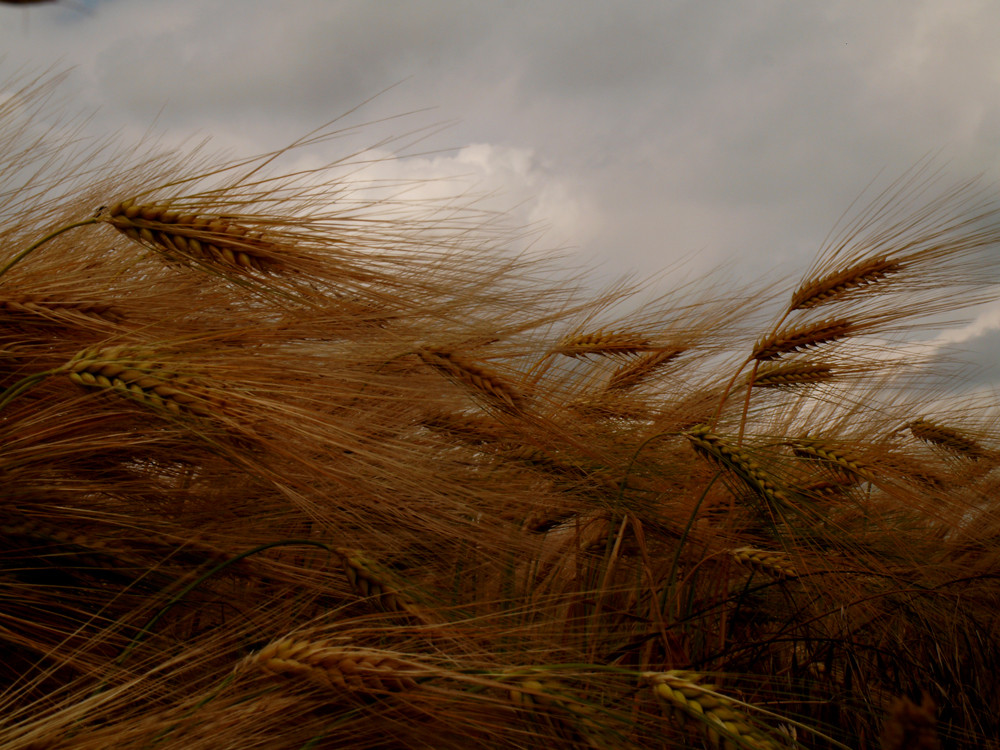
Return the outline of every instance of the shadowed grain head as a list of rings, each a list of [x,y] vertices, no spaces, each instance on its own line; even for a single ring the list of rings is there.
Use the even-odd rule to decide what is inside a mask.
[[[685,349],[665,349],[641,356],[633,362],[622,365],[615,370],[610,377],[606,387],[608,391],[618,391],[627,390],[637,386],[653,377],[660,371],[679,356],[684,353]]]
[[[521,411],[526,400],[519,390],[492,371],[480,365],[462,357],[448,350],[437,348],[422,348],[416,354],[427,365],[465,388],[478,398],[493,406],[506,411]]]
[[[375,651],[327,645],[321,642],[284,638],[273,642],[249,659],[244,667],[253,667],[267,674],[302,679],[338,693],[375,694],[395,693],[415,689],[418,684],[415,678],[428,675],[426,670],[421,670],[391,655]]]
[[[925,442],[945,449],[957,455],[974,460],[979,460],[989,457],[992,453],[981,446],[975,439],[959,430],[921,418],[913,421],[906,425],[915,437]]]

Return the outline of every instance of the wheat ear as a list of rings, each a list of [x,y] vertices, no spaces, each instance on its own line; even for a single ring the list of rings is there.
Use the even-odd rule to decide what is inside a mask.
[[[634,361],[623,365],[616,369],[610,377],[606,387],[607,391],[617,391],[630,389],[646,381],[658,371],[683,353],[685,349],[664,349],[643,356]]]
[[[735,702],[698,683],[703,675],[686,671],[673,670],[664,673],[647,672],[642,675],[662,704],[666,706],[677,722],[682,726],[702,734],[712,747],[724,750],[736,750],[740,748],[755,748],[759,750],[778,750],[779,745],[750,722],[745,714],[735,708]]]
[[[785,555],[751,547],[740,547],[729,552],[737,562],[756,571],[762,572],[775,579],[783,579],[797,576],[797,572],[794,567],[789,564]]]
[[[99,217],[127,236],[163,254],[167,259],[179,262],[215,263],[236,269],[251,269],[257,271],[278,271],[282,269],[275,244],[263,239],[259,232],[253,232],[247,227],[221,217],[206,216],[172,210],[168,206],[151,204],[137,204],[129,199],[110,206]]]
[[[742,448],[728,442],[714,433],[705,425],[698,425],[683,433],[691,443],[695,451],[732,472],[749,488],[774,505],[787,506],[789,502],[783,491],[778,488]]]
[[[129,351],[122,346],[82,351],[60,369],[74,382],[85,387],[118,391],[149,405],[176,414],[190,413],[205,416],[210,414],[210,403],[203,393],[195,393],[196,385],[191,378],[171,373],[154,361],[129,355]]]
[[[407,614],[422,622],[429,622],[429,617],[426,611],[403,594],[388,581],[389,575],[383,572],[370,560],[357,551],[351,549],[339,548],[334,551],[339,557],[350,587],[355,594],[375,601],[386,610]]]
[[[828,364],[797,362],[788,362],[765,368],[759,369],[752,379],[753,387],[766,388],[785,388],[815,384],[831,380],[834,376],[833,368]]]
[[[428,676],[426,671],[381,652],[331,646],[316,642],[291,638],[283,638],[271,643],[250,658],[244,666],[254,667],[268,674],[301,677],[317,685],[339,692],[373,694],[400,692],[417,688],[417,676]]]
[[[38,318],[61,322],[72,320],[105,323],[115,323],[121,320],[123,316],[115,306],[107,303],[74,301],[53,299],[31,295],[18,295],[20,296],[0,299],[0,313],[13,317]]]
[[[757,342],[752,354],[752,358],[759,361],[765,361],[775,359],[783,355],[815,347],[844,338],[856,332],[857,326],[845,318],[838,318],[787,327],[766,336]]]
[[[882,256],[861,261],[845,269],[806,281],[794,292],[789,309],[791,310],[811,308],[829,302],[841,299],[850,294],[867,288],[893,274],[903,270],[903,264]]]
[[[481,366],[444,349],[427,347],[418,350],[417,354],[424,363],[452,380],[464,386],[492,405],[507,411],[521,411],[525,401],[524,397],[517,388],[506,382],[497,374]]]
[[[990,456],[990,452],[985,449],[973,438],[955,429],[920,418],[910,422],[906,426],[916,438],[933,445],[941,447],[961,456],[974,460],[979,460]]]
[[[806,436],[800,439],[787,442],[795,455],[801,458],[814,459],[821,461],[829,468],[839,470],[850,478],[866,478],[868,474],[858,458],[846,452],[827,444],[820,440]]]
[[[569,336],[563,338],[552,352],[569,357],[577,357],[591,355],[609,356],[622,355],[632,355],[648,351],[653,347],[649,339],[635,333],[611,332],[598,331],[594,333]]]
[[[498,442],[502,438],[501,425],[496,420],[464,414],[457,414],[437,413],[421,419],[420,424],[437,433],[441,433],[466,444],[480,445]]]
[[[511,702],[526,712],[536,712],[539,708],[558,711],[550,715],[573,727],[574,733],[560,732],[561,737],[577,745],[583,738],[584,746],[601,750],[638,749],[635,745],[628,742],[621,732],[616,731],[604,721],[598,721],[599,715],[596,708],[573,694],[556,680],[521,679],[508,691]]]

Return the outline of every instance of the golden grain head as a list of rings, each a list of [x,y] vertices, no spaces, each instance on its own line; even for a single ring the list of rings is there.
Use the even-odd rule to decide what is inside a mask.
[[[838,301],[855,293],[871,289],[875,284],[904,269],[904,264],[889,259],[883,256],[863,260],[849,267],[803,283],[793,295],[789,309],[809,309],[829,302]]]
[[[674,670],[660,673],[648,672],[643,674],[643,679],[652,689],[655,696],[667,709],[678,724],[705,737],[712,747],[733,750],[740,747],[762,750],[776,750],[781,746],[759,726],[751,722],[746,714],[730,699],[702,683],[703,676],[689,671]]]
[[[173,262],[217,265],[233,270],[249,270],[267,272],[283,270],[280,246],[264,238],[262,233],[227,218],[186,213],[171,209],[168,205],[140,204],[127,200],[111,206],[101,213],[101,218],[130,238],[161,253],[165,258]]]
[[[552,351],[570,357],[578,357],[590,355],[607,356],[635,355],[650,350],[653,346],[648,338],[640,334],[625,332],[611,332],[599,331],[594,333],[573,335],[564,337]]]
[[[716,434],[706,425],[698,425],[682,433],[690,442],[696,453],[727,469],[740,480],[748,488],[768,501],[771,505],[788,506],[789,501],[783,490],[778,487],[745,449]]]
[[[915,437],[930,444],[943,448],[957,455],[974,460],[980,460],[990,456],[990,452],[981,446],[977,440],[959,430],[921,418],[908,423],[907,426]]]
[[[356,649],[300,639],[284,638],[273,642],[251,657],[245,666],[254,667],[269,675],[301,678],[313,684],[341,693],[395,693],[415,689],[418,685],[416,678],[427,671],[420,670],[392,655],[370,650]]]
[[[799,386],[813,385],[831,380],[834,376],[834,371],[832,366],[820,363],[796,362],[786,362],[775,366],[759,369],[753,378],[753,386],[760,388],[791,388]]]
[[[757,342],[751,356],[758,361],[772,360],[784,355],[816,347],[848,337],[858,330],[857,325],[844,317],[790,326],[764,337]]]
[[[161,364],[124,347],[109,347],[82,351],[61,369],[73,382],[86,388],[116,391],[161,410],[177,415],[189,413],[204,416],[212,414],[212,405],[218,405],[218,399],[209,399],[206,391],[197,384],[193,378],[172,372]]]
[[[737,562],[754,570],[762,572],[776,579],[781,579],[798,576],[794,566],[790,565],[786,555],[750,547],[742,547],[731,550],[730,553]]]
[[[647,381],[661,371],[670,363],[687,350],[680,348],[664,349],[647,354],[629,363],[622,365],[613,372],[606,386],[608,391],[617,391],[626,390],[637,386]]]
[[[419,349],[417,354],[424,363],[455,382],[463,386],[482,401],[506,411],[521,411],[525,404],[525,397],[516,387],[506,381],[496,373],[481,365],[446,349],[427,347]]]

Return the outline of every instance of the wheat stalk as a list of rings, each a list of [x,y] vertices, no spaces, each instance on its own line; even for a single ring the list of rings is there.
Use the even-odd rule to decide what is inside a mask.
[[[635,361],[623,365],[616,369],[610,377],[606,387],[607,391],[617,391],[630,389],[646,381],[662,368],[687,350],[676,347],[675,349],[665,349],[648,354],[639,358]]]
[[[709,688],[699,684],[702,675],[688,671],[673,670],[666,672],[647,672],[642,675],[645,682],[650,685],[655,695],[679,724],[703,735],[712,747],[733,750],[740,748],[754,748],[758,750],[777,750],[780,746],[774,740],[750,722],[745,714],[737,709],[733,701]]]
[[[830,365],[817,363],[795,362],[785,362],[778,365],[759,369],[752,380],[753,386],[763,388],[784,388],[815,384],[827,381],[834,377],[834,371]]]
[[[220,264],[228,268],[261,271],[278,271],[283,269],[278,256],[278,246],[262,238],[261,234],[225,218],[180,212],[165,205],[139,204],[126,200],[108,207],[98,217],[134,240],[156,250],[172,261]]]
[[[847,319],[839,318],[793,326],[777,331],[763,338],[756,343],[752,355],[753,360],[764,361],[775,359],[782,355],[815,347],[841,339],[855,333],[858,326]]]
[[[426,347],[418,350],[417,354],[424,363],[452,380],[466,387],[492,405],[507,411],[521,411],[524,405],[525,398],[518,389],[506,382],[497,374],[477,364],[463,358],[446,349]]]
[[[73,382],[88,388],[115,390],[154,407],[176,414],[192,413],[201,416],[211,415],[210,402],[204,393],[196,393],[197,385],[192,378],[171,373],[160,364],[149,359],[132,356],[127,348],[121,346],[82,351],[61,368]]]
[[[311,641],[288,638],[282,638],[271,643],[250,658],[243,666],[256,668],[267,674],[300,677],[333,691],[366,694],[378,694],[403,692],[417,687],[416,677],[427,676],[428,672],[393,656],[381,652],[327,645]]]
[[[653,348],[649,339],[635,333],[598,331],[590,334],[581,334],[564,337],[552,351],[571,358],[590,355],[608,356],[623,355],[632,355],[648,351]]]
[[[901,271],[905,266],[901,263],[882,256],[863,260],[843,270],[833,272],[821,277],[805,281],[793,294],[789,310],[806,309],[841,299],[850,294],[867,288],[890,275]]]

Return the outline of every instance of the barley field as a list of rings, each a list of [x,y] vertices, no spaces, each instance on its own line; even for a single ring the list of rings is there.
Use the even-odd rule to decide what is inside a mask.
[[[620,282],[604,288],[553,269],[562,261],[516,248],[519,232],[461,198],[413,203],[405,190],[369,184],[350,158],[320,170],[281,172],[282,152],[234,161],[81,140],[65,129],[45,129],[38,118],[53,82],[24,80],[18,107],[0,105],[0,467],[0,746],[3,750],[410,748],[882,748],[999,748],[1000,438],[995,399],[966,387],[959,361],[920,343],[997,296],[1000,279],[1000,201],[993,187],[922,162],[848,212],[797,282]],[[337,135],[332,125],[290,145],[292,154]]]

